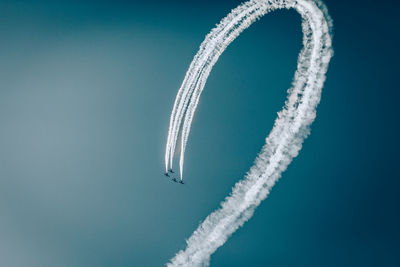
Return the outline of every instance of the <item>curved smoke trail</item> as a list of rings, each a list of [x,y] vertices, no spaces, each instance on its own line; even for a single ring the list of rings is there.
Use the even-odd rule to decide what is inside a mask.
[[[302,17],[303,43],[303,48],[299,55],[297,68],[292,86],[288,91],[288,96],[283,110],[279,112],[273,128],[267,138],[266,142],[246,176],[234,186],[231,195],[226,198],[219,209],[209,215],[187,241],[187,247],[175,256],[168,265],[173,266],[189,266],[208,265],[211,254],[227,240],[229,236],[251,217],[255,209],[267,196],[275,183],[301,148],[303,141],[309,133],[309,127],[316,115],[316,111],[329,62],[332,55],[330,30],[332,25],[326,8],[320,0],[252,0],[242,4],[233,10],[205,38],[191,64],[177,96],[171,116],[166,153],[166,167],[171,166],[178,136],[181,128],[181,156],[180,160],[181,176],[184,159],[184,154],[192,121],[200,96],[212,67],[229,44],[244,30],[260,17],[273,10],[285,8],[293,8],[299,12]]]

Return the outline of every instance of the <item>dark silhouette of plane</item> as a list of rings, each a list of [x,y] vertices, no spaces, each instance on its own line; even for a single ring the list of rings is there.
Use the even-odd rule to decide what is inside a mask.
[[[184,184],[183,180],[180,180],[179,184],[180,182],[180,184]]]
[[[167,171],[166,173],[164,173],[165,176],[170,177]]]
[[[173,173],[175,172],[171,169],[167,170],[171,173]]]
[[[173,178],[172,181],[174,182],[178,182],[176,178]]]

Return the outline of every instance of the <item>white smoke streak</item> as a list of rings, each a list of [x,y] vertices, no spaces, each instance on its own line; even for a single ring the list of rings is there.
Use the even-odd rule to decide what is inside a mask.
[[[211,254],[226,241],[228,237],[247,221],[252,215],[255,209],[268,195],[272,187],[290,163],[300,150],[304,139],[309,133],[309,127],[316,115],[316,111],[329,62],[332,55],[330,30],[331,26],[331,21],[324,5],[320,1],[306,0],[251,0],[237,7],[226,17],[205,38],[191,64],[176,99],[171,117],[166,153],[166,168],[172,165],[172,160],[179,131],[182,124],[180,165],[182,178],[182,170],[184,159],[184,154],[192,121],[200,96],[212,67],[229,44],[244,30],[260,17],[273,10],[284,8],[293,8],[299,12],[302,17],[303,41],[303,48],[299,55],[297,70],[295,74],[292,87],[288,91],[288,96],[283,110],[279,112],[273,128],[267,138],[264,146],[244,179],[238,182],[234,187],[231,194],[221,203],[221,207],[209,215],[187,241],[187,248],[179,252],[168,265],[173,266],[191,266],[208,265]]]
[[[207,62],[208,53],[211,45],[215,44],[212,42],[206,42],[204,41],[200,47],[199,52],[197,53],[190,66],[176,98],[170,120],[169,132],[165,157],[166,171],[168,170],[168,163],[170,168],[172,169],[173,157],[178,136],[183,117],[188,105],[188,102],[195,88],[204,67],[204,63]],[[226,33],[226,31],[238,22],[243,16],[242,12],[248,12],[248,10],[241,10],[237,9],[232,11],[230,15],[232,19],[226,19],[220,22],[220,26],[214,29],[206,38],[212,38],[217,39]],[[181,172],[181,180],[182,178],[182,168],[180,168]]]

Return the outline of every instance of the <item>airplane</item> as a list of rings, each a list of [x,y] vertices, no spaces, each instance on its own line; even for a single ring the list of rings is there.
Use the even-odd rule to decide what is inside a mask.
[[[171,173],[173,173],[175,172],[171,169],[167,170]]]
[[[176,178],[173,178],[172,181],[177,182],[178,182]]]
[[[167,171],[166,173],[164,173],[165,176],[170,177]]]
[[[183,180],[179,180],[181,181],[178,183],[184,184]]]

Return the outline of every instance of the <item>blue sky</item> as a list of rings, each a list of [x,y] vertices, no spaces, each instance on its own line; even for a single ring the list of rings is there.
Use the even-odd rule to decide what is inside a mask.
[[[267,15],[248,29],[225,51],[211,73],[196,114],[186,154],[185,167],[186,186],[177,186],[162,177],[164,152],[170,113],[176,93],[191,60],[208,31],[240,1],[183,1],[141,3],[136,1],[0,1],[0,79],[0,237],[0,264],[6,266],[161,266],[181,248],[201,220],[213,211],[250,167],[283,104],[296,67],[297,54],[301,48],[301,19],[295,11],[278,11]],[[300,154],[291,164],[268,198],[256,211],[254,217],[211,257],[211,266],[397,266],[399,248],[399,177],[396,165],[398,146],[397,106],[398,38],[395,28],[395,0],[377,7],[375,1],[330,1],[326,2],[334,22],[334,51],[316,120]]]

